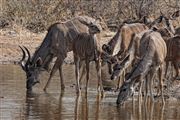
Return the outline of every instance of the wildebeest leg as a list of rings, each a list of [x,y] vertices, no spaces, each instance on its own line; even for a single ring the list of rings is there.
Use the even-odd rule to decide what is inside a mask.
[[[140,75],[139,90],[139,94],[138,97],[139,95],[138,100],[140,104],[142,101],[142,89],[143,79],[143,75]]]
[[[46,91],[47,87],[48,87],[52,77],[55,73],[57,70],[59,66],[59,63],[57,61],[59,60],[56,60],[56,61],[51,71],[50,76],[43,90]]]
[[[86,73],[86,68],[85,68],[85,64],[81,61],[79,66],[79,70],[81,70],[81,73],[80,73],[80,81],[79,81],[80,82],[80,87],[82,83],[82,81],[84,78]],[[82,69],[82,70],[81,69]]]
[[[112,67],[111,63],[106,64],[108,65],[108,70],[109,74],[112,74]]]
[[[150,71],[150,75],[149,84],[150,92],[151,100],[154,101],[154,97],[152,91],[153,91],[152,87],[153,89],[153,82],[155,78],[156,74],[156,71],[159,69],[157,67],[155,68]]]
[[[169,61],[166,61],[166,67],[165,74],[165,78],[167,78],[167,74],[169,63]]]
[[[118,90],[123,83],[125,79],[125,70],[123,70],[123,72],[122,76],[119,76],[118,81],[117,88],[116,86],[116,91],[118,91]]]
[[[97,89],[99,93],[100,91],[102,96],[103,95],[103,91],[104,93],[103,88],[101,74],[101,65],[100,58],[97,58],[99,59],[95,61],[97,74],[98,80],[98,86]]]
[[[64,80],[63,76],[62,69],[63,60],[60,59],[59,64],[59,72],[61,85],[61,90],[63,91],[65,89]]]
[[[86,88],[86,94],[87,92],[88,87],[89,75],[89,62],[90,62],[88,58],[86,58],[86,85],[85,90]]]
[[[173,61],[173,64],[176,72],[175,79],[179,79],[178,80],[180,79],[179,74],[180,69],[179,68],[178,61]]]
[[[161,64],[160,67],[158,71],[160,84],[160,87],[162,100],[163,106],[165,104],[163,92],[163,66]]]
[[[118,80],[117,86],[115,91],[119,91],[118,90],[120,87],[120,85],[122,77],[120,76],[119,75]]]
[[[76,92],[79,96],[80,90],[79,77],[79,70],[80,66],[79,68],[80,61],[80,58],[79,57],[75,57],[74,55],[75,67],[76,81]]]
[[[147,99],[148,95],[149,84],[148,83],[150,82],[149,79],[150,81],[149,76],[151,75],[147,74],[146,76],[146,80],[144,81],[145,83],[145,88],[146,92],[145,99],[145,105],[147,103]]]

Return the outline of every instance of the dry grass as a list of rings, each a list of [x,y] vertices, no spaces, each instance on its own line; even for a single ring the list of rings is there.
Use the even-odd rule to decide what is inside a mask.
[[[5,20],[11,26],[15,24],[21,25],[25,28],[37,33],[44,31],[52,24],[58,21],[65,21],[77,15],[87,15],[96,18],[100,17],[104,19],[105,23],[109,26],[114,25],[119,25],[123,21],[129,19],[137,19],[145,15],[153,17],[153,18],[159,16],[161,11],[167,16],[172,13],[179,9],[180,2],[177,0],[124,0],[126,1],[120,0],[105,0],[107,1],[99,0],[58,0],[60,1],[54,0],[0,0],[0,7],[1,10],[0,15],[0,29],[1,27],[1,21]]]

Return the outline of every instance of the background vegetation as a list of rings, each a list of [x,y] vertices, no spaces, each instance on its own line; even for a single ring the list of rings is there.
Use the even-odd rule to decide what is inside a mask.
[[[0,0],[1,11],[0,14],[0,28],[7,26],[12,26],[14,23],[22,26],[34,32],[41,32],[45,30],[53,23],[59,21],[65,21],[77,15],[87,15],[95,18],[99,17],[103,18],[103,19],[108,26],[118,25],[123,21],[129,19],[137,19],[144,15],[150,16],[153,18],[160,15],[160,11],[167,15],[171,14],[177,10],[179,10],[179,4],[180,6],[179,0]]]

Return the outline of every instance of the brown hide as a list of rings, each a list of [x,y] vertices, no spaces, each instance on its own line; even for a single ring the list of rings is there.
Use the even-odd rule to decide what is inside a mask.
[[[179,27],[175,29],[175,35],[180,35],[180,27]]]
[[[89,33],[87,25],[91,23],[96,24],[95,19],[85,16],[78,16],[80,17],[76,17],[66,22],[62,23],[56,23],[50,26],[48,30],[48,32],[41,45],[37,50],[33,56],[32,59],[32,63],[35,63],[36,61],[39,57],[42,59],[43,63],[43,65],[46,65],[49,64],[52,59],[52,58],[57,56],[62,58],[63,59],[66,57],[67,53],[67,52],[72,51],[72,45],[73,41],[77,36],[78,34],[83,32],[85,33]]]
[[[143,24],[139,23],[135,23],[131,24],[125,24],[121,27],[119,29],[115,36],[111,39],[107,45],[110,46],[111,46],[112,51],[108,54],[115,55],[118,53],[118,55],[119,55],[128,49],[128,47],[132,38],[132,35],[135,33],[139,33],[143,31],[148,29],[148,27]]]
[[[25,67],[23,63],[25,62],[23,56],[23,60],[21,60],[21,64],[24,69],[23,69],[26,73],[27,78],[26,87],[28,90],[32,90],[32,86],[33,86],[40,81],[38,81],[38,76],[40,72],[42,69],[49,70],[49,65],[53,58],[57,56],[57,58],[53,67],[51,71],[50,76],[44,90],[48,87],[50,80],[57,70],[59,70],[61,83],[61,87],[62,91],[65,88],[62,71],[62,66],[63,62],[67,55],[67,52],[72,51],[72,45],[74,40],[80,32],[81,33],[88,33],[89,35],[89,26],[94,27],[101,28],[99,24],[95,21],[95,19],[85,16],[78,16],[68,21],[61,23],[56,23],[50,26],[46,35],[41,45],[40,46],[35,52],[32,58],[29,52],[29,50],[24,47],[25,51],[21,47],[20,47],[22,51],[24,56],[25,56],[25,52],[26,50],[28,54],[28,60],[25,64]]]
[[[148,32],[144,34],[140,41],[140,47],[139,52],[140,50],[140,56],[141,60],[139,60],[139,62],[138,66],[136,66],[132,74],[131,72],[131,77],[129,79],[131,78],[132,79],[139,75],[143,73],[146,73],[146,70],[147,72],[150,66],[156,66],[161,65],[164,61],[165,58],[167,54],[167,49],[166,44],[161,36],[158,32],[148,31]]]
[[[166,70],[165,75],[167,74],[168,66],[169,61],[171,61],[176,71],[176,79],[180,79],[179,77],[180,71],[180,36],[176,36],[171,38],[167,41],[166,42],[168,49],[168,51],[166,59]]]
[[[166,44],[164,40],[162,38],[160,34],[160,33],[152,31],[147,31],[142,37],[140,41],[140,58],[137,65],[134,66],[130,73],[126,76],[126,80],[121,87],[120,90],[117,101],[117,104],[121,104],[126,100],[134,93],[135,83],[140,83],[139,96],[140,100],[142,98],[141,93],[142,84],[147,74],[148,74],[151,72],[152,72],[150,80],[151,81],[153,80],[156,73],[158,69],[162,72],[157,72],[159,73],[160,86],[162,98],[163,105],[164,104],[163,89],[163,78],[162,73],[163,68],[162,66],[166,56],[167,52]],[[151,93],[151,97],[153,97],[152,95]],[[152,94],[152,91],[151,92]],[[146,97],[147,99],[147,96]]]
[[[164,40],[167,41],[169,38],[174,36],[172,32],[171,32],[166,28],[161,28],[156,31],[159,32]]]
[[[137,23],[133,23],[135,24],[126,24],[122,27],[121,31],[122,41],[120,44],[120,50],[117,52],[119,52],[118,54],[119,56],[126,51],[127,51],[128,48],[131,40],[134,33],[139,33],[143,31],[148,29],[148,27],[147,27],[143,24]]]
[[[180,36],[176,36],[171,38],[166,42],[168,48],[167,59],[167,60],[171,61],[175,60],[179,60],[180,63]]]

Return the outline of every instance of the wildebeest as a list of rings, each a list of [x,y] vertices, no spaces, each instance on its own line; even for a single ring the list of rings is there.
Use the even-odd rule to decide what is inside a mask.
[[[140,33],[140,32],[148,29],[149,28],[145,25],[140,23],[127,24],[126,23],[122,24],[119,28],[117,32],[114,36],[108,43],[103,45],[102,48],[104,51],[111,55],[121,54],[125,52],[128,48],[129,45],[132,38],[132,35],[135,33]]]
[[[131,65],[135,63],[137,57],[138,59],[139,57],[139,46],[140,40],[144,33],[150,30],[146,30],[144,31],[143,31],[137,34],[133,34],[135,35],[133,36],[128,49],[127,51],[127,55],[124,57],[122,61],[118,61],[114,66],[113,68],[113,72],[111,76],[112,81],[113,80],[118,77],[122,75],[123,71]],[[173,37],[173,34],[166,28],[159,28],[161,29],[155,28],[153,26],[152,30],[153,30],[160,33],[163,39],[163,40],[167,41],[169,38]]]
[[[85,33],[89,33],[88,29],[89,29],[87,25],[91,24],[95,26],[99,25],[96,20],[90,17],[84,16],[78,16],[66,22],[62,23],[56,23],[50,26],[46,35],[42,43],[39,48],[35,51],[34,56],[33,54],[32,58],[28,49],[25,50],[28,52],[28,59],[26,63],[24,59],[21,60],[21,65],[23,69],[26,73],[27,78],[26,87],[29,90],[31,90],[33,85],[35,85],[38,81],[38,76],[41,70],[43,69],[47,70],[50,63],[54,57],[57,57],[54,67],[53,67],[48,80],[49,81],[56,71],[59,69],[61,82],[61,90],[64,90],[65,86],[63,81],[62,66],[63,62],[67,55],[67,52],[72,51],[72,45],[74,40],[77,36],[78,34],[83,32]],[[23,54],[23,56],[25,56],[25,52],[22,48]],[[47,84],[44,89],[45,91],[47,87]]]
[[[169,62],[171,61],[176,71],[175,79],[180,79],[180,75],[179,77],[180,73],[180,36],[177,35],[173,37],[166,41],[167,46],[168,50],[166,60],[166,69],[165,76],[166,76],[168,68]]]
[[[148,30],[144,30],[139,33],[134,33],[134,36],[132,35],[133,36],[128,48],[126,55],[124,55],[120,61],[118,59],[117,61],[113,68],[113,71],[111,76],[111,80],[116,79],[114,78],[119,77],[119,82],[120,80],[121,75],[123,80],[125,75],[125,70],[131,65],[135,63],[137,57],[138,59],[139,55],[139,44],[140,40],[144,33],[148,31]],[[173,34],[171,31],[174,30],[172,24],[171,20],[170,20],[166,17],[162,15],[156,19],[152,22],[148,22],[147,26],[151,28],[149,30],[153,30],[159,32],[165,41],[174,35]],[[164,19],[165,21],[166,26],[162,28],[159,28],[155,25],[157,25],[163,21]],[[118,87],[120,84],[119,83],[118,81]]]
[[[147,76],[147,74],[151,73],[150,79],[146,82],[149,82],[151,96],[152,98],[153,99],[151,87],[152,83],[153,80],[157,71],[158,71],[160,84],[161,94],[162,98],[162,102],[164,103],[163,90],[163,64],[167,53],[167,49],[166,44],[159,33],[158,32],[150,31],[148,32],[146,32],[142,37],[140,41],[140,46],[139,50],[140,54],[140,58],[137,62],[137,65],[134,65],[134,66],[131,71],[126,77],[126,79],[122,86],[121,85],[120,91],[118,95],[117,102],[117,104],[121,104],[131,96],[133,95],[135,87],[135,84],[138,83],[140,84],[139,95],[140,101],[141,99],[141,87],[145,77]]]
[[[127,51],[127,54],[122,61],[118,61],[113,67],[113,71],[111,76],[111,80],[114,80],[119,77],[119,80],[117,89],[119,89],[120,85],[120,78],[123,74],[122,80],[123,78],[123,82],[125,78],[124,79],[125,75],[125,70],[132,65],[133,66],[132,64],[136,64],[135,63],[139,57],[139,52],[140,42],[141,38],[145,32],[149,31],[150,30],[146,30],[144,31],[143,31],[137,34],[134,34],[130,43],[129,47]]]
[[[144,24],[139,23],[127,24],[125,23],[123,24],[119,27],[117,32],[114,36],[108,43],[103,45],[102,47],[103,51],[109,54],[110,55],[115,56],[115,55],[119,57],[123,56],[127,50],[129,46],[130,42],[132,38],[132,35],[135,33],[139,33],[143,31],[148,29],[148,27]],[[111,75],[112,71],[111,64],[109,64],[109,72]]]
[[[78,93],[80,92],[79,75],[80,67],[80,63],[81,61],[85,61],[86,69],[86,94],[87,92],[89,77],[89,65],[90,61],[95,61],[96,65],[96,68],[98,76],[98,90],[101,90],[103,92],[101,77],[101,64],[100,59],[101,55],[99,41],[97,41],[96,35],[98,32],[99,34],[101,30],[102,29],[94,26],[89,25],[89,34],[87,33],[80,33],[76,39],[74,40],[73,45],[73,50],[75,66],[76,82],[76,92]]]

